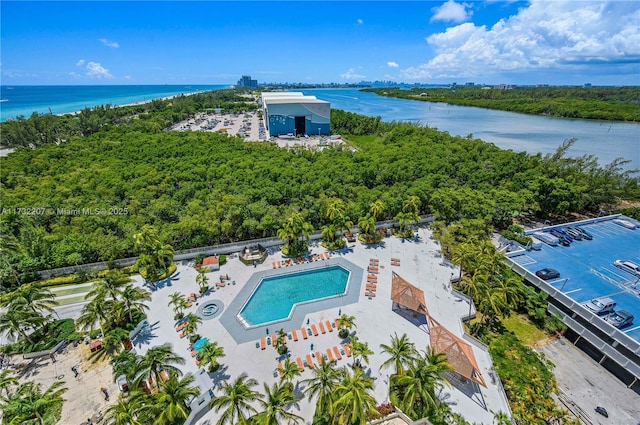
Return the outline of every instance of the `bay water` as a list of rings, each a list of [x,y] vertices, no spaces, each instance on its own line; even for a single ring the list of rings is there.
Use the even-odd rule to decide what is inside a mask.
[[[369,116],[380,116],[383,121],[411,121],[432,127],[456,136],[466,136],[470,134],[477,138],[490,142],[503,149],[510,149],[517,152],[538,153],[546,154],[555,152],[565,139],[576,138],[577,140],[566,154],[574,158],[587,154],[594,155],[601,165],[605,165],[620,157],[631,162],[624,166],[625,170],[640,169],[640,123],[634,123],[556,118],[471,107],[379,96],[374,93],[360,91],[354,88],[348,89],[310,89],[301,90],[304,94],[315,96],[319,99],[331,102],[331,107]]]

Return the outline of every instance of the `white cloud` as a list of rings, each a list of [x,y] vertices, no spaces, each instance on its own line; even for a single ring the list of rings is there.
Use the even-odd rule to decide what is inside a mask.
[[[594,63],[611,65],[637,63],[640,59],[640,29],[637,24],[640,19],[640,9],[631,2],[610,1],[612,2],[542,1],[533,0],[527,8],[520,9],[516,15],[499,21],[491,28],[465,23],[449,28],[444,32],[433,34],[425,39],[437,53],[431,60],[419,66],[406,69],[401,73],[404,78],[413,79],[425,78],[485,76],[502,72],[515,71],[525,72],[544,69],[573,69]]]
[[[363,20],[361,19],[357,19],[357,23],[361,25],[363,24]]]
[[[84,59],[80,59],[76,62],[76,66],[81,67],[83,64],[84,66],[85,61]]]
[[[360,80],[366,77],[365,76],[365,75],[358,74],[354,68],[350,68],[346,73],[341,74],[342,79],[355,80]]]
[[[399,66],[399,64],[393,61],[389,61],[388,63],[387,61],[387,66],[393,68],[398,68]]]
[[[456,22],[462,22],[467,20],[472,16],[472,11],[466,10],[472,6],[466,3],[457,3],[453,0],[449,0],[440,6],[432,8],[434,14],[431,19],[431,22],[437,21]]]
[[[119,46],[118,42],[108,40],[105,38],[101,38],[97,40],[99,41],[104,45],[111,48],[119,48]]]
[[[86,67],[87,71],[86,75],[92,78],[103,79],[101,78],[110,79],[115,77],[111,74],[110,74],[109,70],[105,68],[99,63],[90,61],[88,62]]]

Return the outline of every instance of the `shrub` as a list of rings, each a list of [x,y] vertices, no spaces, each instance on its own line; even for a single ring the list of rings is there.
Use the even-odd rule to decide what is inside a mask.
[[[103,332],[99,329],[94,329],[89,332],[89,336],[91,339],[95,339],[99,337],[102,333]]]

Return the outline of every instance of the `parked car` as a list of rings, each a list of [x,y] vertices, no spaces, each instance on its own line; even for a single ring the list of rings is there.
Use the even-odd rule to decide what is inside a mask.
[[[625,310],[619,310],[608,315],[603,319],[616,328],[622,328],[630,325],[633,323],[634,317],[631,313]]]
[[[587,231],[583,228],[577,226],[572,228],[578,231],[582,234],[584,239],[588,240],[592,240],[593,238],[593,236]]]
[[[545,280],[555,279],[560,277],[560,273],[556,270],[551,268],[544,268],[535,272],[536,276],[537,276],[542,279]]]
[[[630,261],[616,260],[613,264],[620,269],[636,277],[640,277],[640,266]]]
[[[610,298],[606,297],[604,298],[599,298],[593,299],[583,304],[584,308],[585,307],[594,313],[601,316],[613,312],[617,302]]]

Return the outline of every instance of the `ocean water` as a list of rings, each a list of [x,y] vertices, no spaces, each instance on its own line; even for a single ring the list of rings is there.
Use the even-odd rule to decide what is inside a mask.
[[[113,106],[118,106],[176,95],[227,88],[228,85],[105,85],[91,86],[87,85],[69,86],[10,86],[1,85],[0,90],[0,121],[5,121],[21,115],[27,118],[35,111],[39,113],[46,113],[61,114],[79,111],[87,107],[92,107],[109,104]]]

